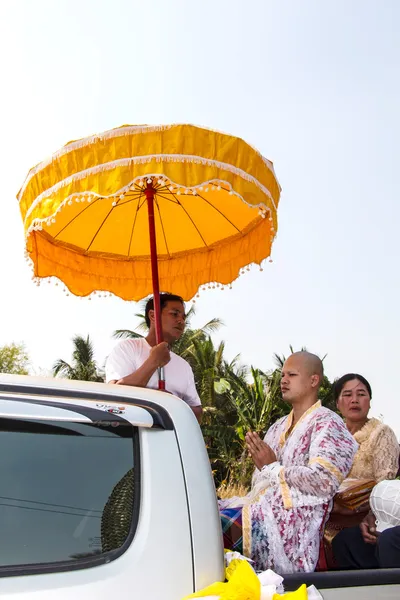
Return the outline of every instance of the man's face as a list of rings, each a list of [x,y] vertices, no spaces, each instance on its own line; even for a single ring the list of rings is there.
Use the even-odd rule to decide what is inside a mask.
[[[283,399],[288,403],[292,404],[302,400],[315,390],[315,385],[318,381],[318,376],[310,374],[307,363],[305,360],[300,357],[289,357],[286,361],[282,369],[281,380],[281,390]]]
[[[181,336],[184,330],[186,317],[184,307],[182,303],[178,301],[168,301],[161,312],[161,321],[164,340],[170,343],[177,341]]]

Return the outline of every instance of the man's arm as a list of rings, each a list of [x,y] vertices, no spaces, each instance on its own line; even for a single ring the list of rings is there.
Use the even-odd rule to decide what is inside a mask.
[[[195,415],[197,419],[199,424],[201,424],[203,410],[201,405],[201,401],[196,388],[193,372],[189,364],[185,361],[187,364],[187,388],[185,393],[182,399],[189,405]]]
[[[347,476],[350,471],[358,445],[343,423],[335,414],[331,417],[326,418],[319,423],[312,434],[308,460],[308,464],[303,466],[286,466],[280,474],[281,479],[285,480],[289,488],[297,489],[301,493],[322,497],[333,497],[342,482]]]
[[[273,456],[265,446],[269,446],[263,441],[257,457],[253,454],[253,460],[259,469],[253,483],[257,484],[263,482],[269,485],[282,485],[287,486],[288,495],[290,499],[290,490],[296,490],[301,493],[321,497],[333,497],[342,481],[347,475],[350,470],[357,446],[354,440],[342,423],[335,419],[329,418],[319,424],[318,432],[310,446],[308,463],[303,465],[296,465],[283,467],[279,462],[273,462]],[[266,462],[265,460],[266,454],[270,454]]]
[[[129,375],[118,380],[113,380],[109,382],[119,385],[127,385],[141,387],[146,387],[148,382],[154,373],[160,366],[164,366],[169,361],[161,361],[165,363],[160,365],[160,360],[158,358],[159,353],[152,352],[147,360],[134,372]],[[201,423],[203,410],[201,405],[194,406],[190,406],[200,425]],[[152,357],[154,353],[155,357]]]
[[[203,412],[202,406],[200,405],[196,406],[191,406],[191,408],[197,419],[199,424],[201,424]]]
[[[154,360],[150,357],[137,370],[127,376],[113,382],[119,385],[125,385],[141,387],[146,387],[150,379],[158,367]]]
[[[135,386],[140,387],[146,387],[150,379],[157,369],[166,365],[170,359],[170,354],[167,342],[163,342],[152,348],[149,356],[140,367],[130,374],[117,380],[115,379],[108,382],[112,384]]]
[[[116,381],[116,384],[121,385],[125,385],[141,387],[146,387],[150,379],[158,368],[165,365],[168,361],[165,362],[161,360],[159,355],[164,352],[155,351],[157,347],[155,347],[150,354],[150,355],[138,369],[132,373]],[[168,346],[164,341],[160,346],[164,343],[167,348],[168,355],[169,355]],[[159,349],[162,351],[163,348]]]

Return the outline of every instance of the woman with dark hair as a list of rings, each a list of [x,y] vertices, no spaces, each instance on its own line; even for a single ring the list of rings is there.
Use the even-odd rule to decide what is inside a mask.
[[[371,385],[362,375],[355,373],[348,373],[336,381],[333,386],[333,393],[338,409],[344,418],[347,427],[359,446],[353,462],[352,468],[347,479],[343,482],[335,499],[334,506],[325,528],[324,539],[324,544],[327,567],[336,567],[332,553],[332,542],[335,537],[342,529],[359,525],[369,512],[369,496],[375,484],[381,481],[395,478],[399,468],[399,443],[393,430],[376,418],[368,418],[372,395]]]
[[[376,418],[368,419],[372,394],[370,383],[362,375],[351,373],[343,376],[334,383],[333,391],[337,406],[345,421],[347,428],[359,445],[349,477],[351,479],[369,479],[378,483],[384,479],[395,479],[399,466],[399,443],[393,430]]]

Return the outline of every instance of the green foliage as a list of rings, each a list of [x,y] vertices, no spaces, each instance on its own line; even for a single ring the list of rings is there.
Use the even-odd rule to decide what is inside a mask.
[[[216,346],[210,336],[221,327],[222,323],[219,319],[213,319],[199,329],[193,329],[190,323],[195,313],[194,306],[188,312],[186,329],[180,340],[175,343],[173,350],[189,362],[193,371],[197,390],[203,404],[203,418],[202,429],[217,487],[222,483],[245,487],[249,485],[254,467],[252,462],[248,457],[245,445],[245,435],[249,430],[256,431],[262,436],[277,419],[289,413],[291,407],[283,401],[280,388],[281,370],[286,358],[275,353],[274,358],[275,367],[269,371],[263,371],[252,366],[249,368],[240,364],[239,355],[229,364],[225,358],[225,342],[221,342]],[[117,330],[114,334],[114,338],[136,338],[146,334],[147,328],[143,313],[136,315],[142,320],[136,331],[126,330]],[[320,392],[321,403],[336,411],[331,393],[333,387],[325,376]],[[290,353],[295,351],[290,346]]]
[[[72,362],[68,363],[62,359],[58,359],[54,364],[52,370],[55,377],[59,376],[67,379],[99,382],[104,382],[104,375],[100,372],[94,359],[94,349],[89,334],[86,339],[76,334],[73,339],[73,345]]]
[[[248,369],[240,365],[238,356],[230,365],[225,362],[223,355],[224,346],[223,342],[215,350],[210,337],[195,345],[195,350],[188,359],[194,371],[197,387],[204,406],[204,419],[202,427],[217,486],[223,483],[238,486],[249,486],[254,468],[252,461],[248,458],[245,446],[245,435],[248,430],[255,431],[262,436],[276,420],[289,413],[291,407],[283,401],[280,388],[281,370],[285,360],[284,356],[274,355],[276,367],[268,372],[252,367]],[[336,410],[332,398],[332,385],[325,376],[320,391],[320,398],[323,404]]]
[[[24,375],[28,375],[29,357],[23,344],[19,344],[11,343],[11,344],[0,347],[0,372],[3,373]]]
[[[190,355],[194,350],[194,342],[197,341],[201,342],[205,341],[208,336],[217,331],[223,324],[222,320],[215,318],[198,329],[192,329],[190,323],[195,314],[195,307],[193,304],[186,315],[186,327],[182,336],[174,344],[173,351],[190,362]],[[141,320],[138,326],[135,330],[122,329],[114,331],[113,336],[116,339],[133,339],[142,338],[146,336],[148,332],[148,328],[145,319],[144,311],[146,302],[142,303],[142,312],[136,314],[135,316]]]
[[[204,412],[202,429],[217,487],[221,484],[248,487],[254,469],[252,461],[248,457],[245,445],[245,435],[249,430],[258,432],[262,436],[275,421],[289,412],[290,406],[283,401],[280,388],[281,370],[286,357],[274,354],[274,368],[268,371],[242,365],[238,355],[229,363],[225,357],[225,341],[215,345],[211,337],[222,325],[221,320],[216,318],[197,329],[191,328],[191,320],[196,312],[193,307],[188,311],[186,331],[175,344],[173,350],[189,362],[193,370],[196,386],[202,402]],[[104,375],[98,367],[94,358],[94,348],[89,336],[83,337],[76,335],[73,339],[73,350],[71,363],[58,359],[53,366],[53,375],[69,379],[104,382]],[[28,374],[29,359],[23,345],[12,344],[0,348],[0,373]],[[143,337],[148,331],[143,314],[144,310],[137,315],[141,321],[136,330],[118,330],[114,332],[114,338],[132,338]],[[320,398],[323,404],[333,410],[337,410],[332,395],[332,384],[325,375],[320,391]]]

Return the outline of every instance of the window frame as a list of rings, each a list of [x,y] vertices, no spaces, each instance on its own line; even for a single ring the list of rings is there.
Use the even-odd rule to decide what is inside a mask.
[[[393,568],[391,569],[382,569],[342,570],[322,571],[310,573],[298,573],[283,575],[285,588],[286,591],[294,591],[301,585],[305,583],[308,586],[314,585],[318,590],[329,589],[381,586],[400,585],[400,568]]]
[[[98,403],[118,403],[141,407],[147,411],[151,416],[153,420],[152,428],[157,429],[174,430],[174,424],[167,410],[163,407],[157,404],[147,400],[135,398],[123,395],[115,395],[102,392],[101,387],[105,384],[96,384],[100,388],[98,392],[79,390],[68,388],[62,389],[54,387],[44,387],[31,385],[0,383],[0,398],[9,399],[7,396],[20,395],[27,398],[21,398],[20,402],[27,402],[33,404],[48,404],[51,400],[51,405],[65,410],[68,407],[63,403],[57,403],[57,398],[73,400],[92,400]],[[91,408],[74,405],[69,408],[76,412],[85,411],[80,413],[92,418],[92,410],[101,416],[98,420],[106,420],[103,413],[95,407]],[[121,418],[119,415],[107,414],[107,421],[118,420]]]
[[[54,562],[42,563],[34,563],[15,565],[0,566],[0,578],[31,575],[61,573],[65,572],[82,570],[110,563],[125,553],[130,546],[134,538],[138,525],[140,514],[141,482],[141,463],[139,426],[133,425],[118,415],[113,415],[91,409],[88,410],[80,406],[73,406],[68,410],[88,416],[91,420],[96,412],[96,421],[110,422],[116,420],[121,421],[132,429],[132,455],[134,462],[134,493],[131,523],[129,533],[123,545],[117,549],[106,552],[85,557]],[[13,419],[14,420],[27,422],[33,419]],[[56,402],[51,402],[51,406],[56,406]],[[65,409],[65,404],[59,406]],[[59,426],[62,427],[62,421]],[[0,393],[0,397],[4,395]],[[84,396],[80,393],[80,397]]]

